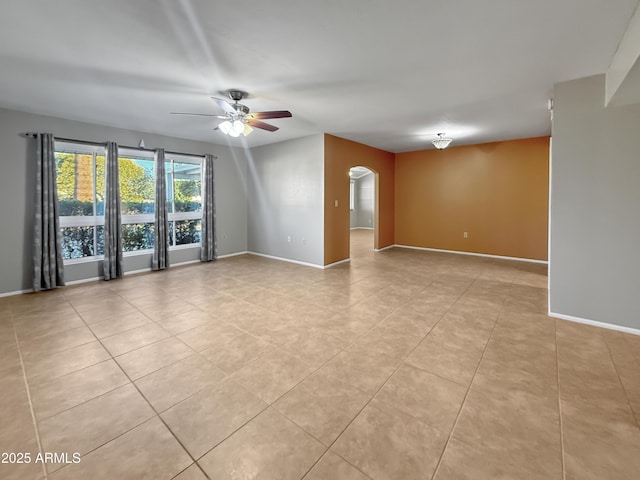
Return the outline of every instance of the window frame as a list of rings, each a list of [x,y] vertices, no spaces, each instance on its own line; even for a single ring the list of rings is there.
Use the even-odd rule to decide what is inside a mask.
[[[355,211],[355,181],[354,179],[350,179],[350,194],[349,199],[350,211]]]
[[[54,155],[58,153],[70,153],[76,155],[92,155],[92,183],[93,193],[92,197],[93,209],[93,215],[58,215],[59,229],[62,236],[62,228],[85,227],[94,227],[93,232],[93,240],[94,252],[96,252],[98,244],[97,239],[98,232],[98,227],[104,227],[105,221],[104,215],[96,215],[97,207],[96,194],[97,196],[97,157],[101,156],[106,158],[106,150],[104,146],[95,145],[87,143],[54,140]],[[93,254],[95,255],[72,258],[63,258],[63,264],[66,265],[98,261],[104,259],[104,254]],[[58,204],[60,201],[59,195],[57,196]]]
[[[200,247],[202,240],[200,236],[200,241],[196,243],[182,244],[176,245],[176,233],[175,222],[179,221],[198,220],[202,221],[204,193],[204,181],[203,174],[204,156],[188,156],[177,154],[167,154],[165,160],[165,164],[170,162],[171,166],[170,176],[172,185],[171,186],[171,208],[168,214],[168,223],[173,222],[173,228],[169,228],[172,233],[170,240],[169,250],[177,250]],[[174,164],[177,163],[187,163],[199,166],[200,174],[200,209],[192,212],[176,212],[175,205],[175,173]],[[169,187],[167,184],[167,193],[169,193]],[[168,179],[167,171],[165,173]],[[169,198],[167,202],[169,207]]]
[[[156,184],[155,165],[155,154],[153,151],[122,147],[118,149],[118,162],[122,159],[149,161],[154,163],[153,173],[154,193],[153,201],[154,207],[154,213],[156,207],[155,188]],[[140,224],[151,224],[155,225],[155,213],[139,214],[123,214],[121,210],[120,218],[121,228],[125,225]],[[124,246],[122,251],[123,257],[128,257],[140,255],[147,255],[153,253],[153,247],[144,249],[124,251]],[[120,201],[122,206],[122,195],[120,195]],[[120,165],[118,165],[119,169],[120,176]]]
[[[172,234],[169,240],[169,251],[201,247],[202,238],[196,243],[176,245],[176,222],[194,220],[202,222],[204,195],[204,181],[203,174],[204,156],[185,155],[176,153],[166,154],[165,163],[171,165],[170,173],[165,171],[165,182],[171,181],[171,213],[168,213],[168,221],[174,225],[170,230]],[[93,227],[93,250],[97,251],[98,243],[97,239],[98,227],[105,227],[105,215],[96,215],[98,205],[97,198],[97,157],[102,156],[106,159],[106,146],[81,142],[56,140],[54,146],[54,153],[68,153],[76,155],[92,155],[93,215],[77,215],[59,216],[59,229],[77,227]],[[175,163],[183,163],[192,164],[199,167],[200,175],[200,209],[192,212],[175,212]],[[145,160],[155,162],[155,153],[149,150],[121,147],[118,151],[118,159],[127,158],[134,160]],[[121,225],[142,224],[155,224],[155,214],[133,214],[129,215],[121,213],[120,217]],[[88,256],[63,259],[64,264],[88,263],[103,260],[105,254],[99,254]],[[127,257],[139,255],[147,255],[153,252],[153,247],[139,250],[123,251],[123,256]],[[154,191],[154,210],[157,204]],[[156,184],[154,164],[154,185]],[[169,185],[167,184],[167,196],[169,193]],[[169,206],[169,198],[167,198],[167,206]]]

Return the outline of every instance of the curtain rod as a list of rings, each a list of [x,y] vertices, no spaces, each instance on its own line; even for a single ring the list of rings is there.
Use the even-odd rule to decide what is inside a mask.
[[[86,141],[53,136],[55,140],[69,143],[73,143],[89,145],[96,146],[105,146],[106,141],[102,143],[100,142]],[[166,154],[173,155],[177,155],[201,158],[203,158],[205,154],[195,154],[178,152],[170,151],[165,151]],[[118,145],[118,147],[134,150],[153,152],[155,152],[155,149],[147,148],[136,147],[123,145]],[[27,132],[23,134],[25,137],[36,138],[37,133]],[[214,160],[218,158],[217,156],[213,156]]]

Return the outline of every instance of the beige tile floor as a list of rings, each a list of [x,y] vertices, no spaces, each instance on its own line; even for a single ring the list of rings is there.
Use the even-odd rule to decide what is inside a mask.
[[[547,318],[547,277],[543,265],[403,249],[373,253],[371,231],[353,231],[351,263],[324,271],[249,255],[106,282],[90,283],[49,292],[0,299],[0,451],[31,453],[32,464],[0,464],[0,478],[9,479],[213,479],[341,480],[482,479],[640,479],[640,337]],[[82,455],[79,464],[33,463],[39,451]]]

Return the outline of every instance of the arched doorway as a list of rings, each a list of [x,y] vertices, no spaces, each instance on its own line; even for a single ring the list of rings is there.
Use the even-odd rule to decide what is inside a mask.
[[[377,223],[376,220],[377,216],[376,173],[368,167],[360,166],[354,166],[349,169],[350,195],[350,225],[349,223],[350,250],[349,254],[351,258],[364,254],[368,254],[375,249],[375,243]]]

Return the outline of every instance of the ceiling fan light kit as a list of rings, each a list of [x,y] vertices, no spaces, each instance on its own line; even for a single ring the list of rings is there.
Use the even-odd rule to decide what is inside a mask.
[[[223,119],[223,121],[214,129],[232,137],[238,137],[242,134],[245,136],[249,135],[255,128],[266,130],[272,132],[276,131],[280,128],[275,126],[261,121],[261,119],[266,119],[287,118],[292,117],[291,112],[285,110],[279,111],[271,111],[250,113],[250,108],[238,102],[241,100],[248,97],[248,93],[240,90],[232,89],[226,92],[227,95],[234,103],[215,97],[210,98],[225,112],[224,116],[208,114],[177,112],[171,112],[171,114],[180,115],[189,115],[214,117]]]
[[[436,149],[442,150],[448,147],[452,140],[453,139],[444,137],[445,133],[438,133],[438,138],[433,140],[432,139],[432,143]]]

